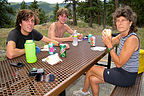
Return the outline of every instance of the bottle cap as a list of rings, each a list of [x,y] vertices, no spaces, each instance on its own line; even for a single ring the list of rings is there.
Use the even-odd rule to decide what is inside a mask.
[[[26,43],[33,43],[33,40],[26,40]]]

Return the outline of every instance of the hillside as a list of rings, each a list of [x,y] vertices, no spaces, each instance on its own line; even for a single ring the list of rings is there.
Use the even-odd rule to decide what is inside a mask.
[[[52,12],[53,11],[56,4],[52,4],[44,2],[40,2],[42,1],[38,2],[38,4],[40,7],[41,8],[45,11],[46,14],[48,14]],[[10,6],[13,8],[15,9],[13,10],[18,10],[20,7],[20,3],[12,2],[10,2]],[[60,6],[58,7],[64,7],[66,5],[62,3],[58,5]],[[28,5],[32,3],[30,2],[29,2],[25,4],[27,4]]]

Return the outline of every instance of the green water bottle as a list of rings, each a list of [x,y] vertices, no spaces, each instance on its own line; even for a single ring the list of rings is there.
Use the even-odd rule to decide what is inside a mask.
[[[24,45],[25,49],[26,61],[29,63],[35,63],[37,60],[36,54],[35,43],[34,44],[33,40],[26,40],[25,44]]]

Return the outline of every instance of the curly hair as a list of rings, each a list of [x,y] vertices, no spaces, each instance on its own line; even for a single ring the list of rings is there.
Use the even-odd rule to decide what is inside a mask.
[[[20,30],[21,28],[20,24],[22,23],[22,20],[27,20],[32,17],[34,16],[35,25],[39,23],[40,21],[36,15],[32,10],[27,9],[23,9],[19,11],[17,16],[16,23],[15,27]]]
[[[137,20],[137,16],[135,12],[133,12],[133,10],[128,6],[123,6],[125,7],[121,7],[115,10],[116,11],[112,14],[113,18],[113,25],[114,23],[116,27],[116,18],[120,18],[118,17],[122,16],[129,20],[130,21],[132,21],[132,26],[131,24],[130,30],[128,34],[133,32],[137,32],[136,24]]]
[[[61,8],[57,11],[57,17],[59,17],[60,15],[65,14],[68,17],[69,16],[69,12],[67,8]],[[57,18],[58,19],[58,18]]]

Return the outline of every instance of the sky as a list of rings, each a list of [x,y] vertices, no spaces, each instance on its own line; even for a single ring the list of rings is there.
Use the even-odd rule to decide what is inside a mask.
[[[36,0],[37,1],[42,1],[53,4],[56,3],[61,3],[65,0]],[[8,0],[8,2],[22,2],[23,0]],[[34,0],[24,0],[26,2],[33,2]]]
[[[63,3],[64,0],[36,0],[37,1],[43,1],[51,4],[58,3]],[[8,2],[20,2],[20,4],[23,0],[8,0]],[[24,0],[26,2],[33,2],[34,0]],[[85,0],[80,0],[83,1]]]

